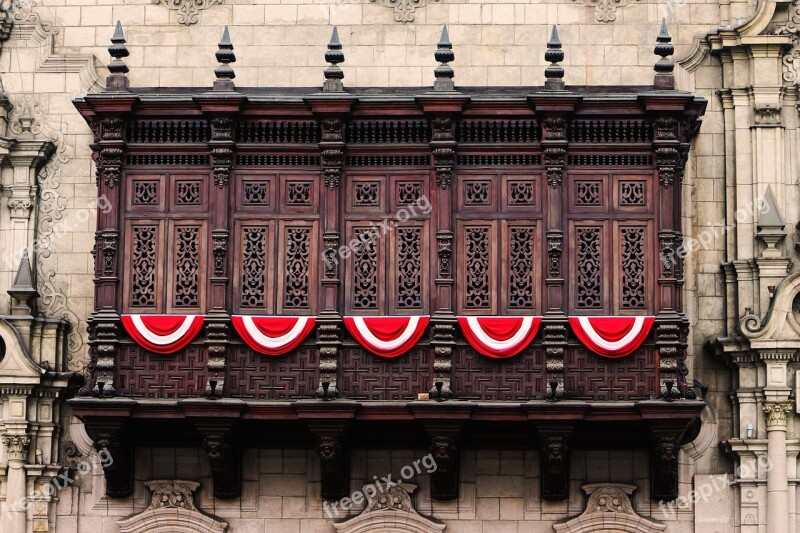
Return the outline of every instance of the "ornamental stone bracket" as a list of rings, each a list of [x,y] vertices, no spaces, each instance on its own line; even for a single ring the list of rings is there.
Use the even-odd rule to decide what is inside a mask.
[[[665,530],[666,525],[648,519],[637,514],[630,501],[630,497],[637,488],[635,485],[616,483],[594,483],[581,485],[582,490],[588,495],[588,502],[583,513],[562,523],[558,523],[553,526],[556,532],[575,533],[593,531],[611,531],[623,533],[653,533]]]
[[[198,510],[195,505],[194,494],[200,485],[198,482],[186,480],[152,480],[144,483],[152,492],[149,506],[142,512],[117,522],[121,533],[169,532],[178,533],[226,533],[228,526],[227,522],[217,519]]]
[[[438,2],[441,0],[370,0],[371,2],[376,3],[393,8],[394,12],[394,21],[402,23],[407,23],[414,22],[415,19],[416,9],[424,7],[433,2]]]
[[[153,4],[160,4],[165,6],[170,9],[178,12],[178,23],[185,25],[191,25],[197,23],[200,12],[216,5],[222,4],[224,0],[152,0]]]
[[[617,10],[626,6],[633,2],[637,2],[640,0],[573,0],[573,2],[578,2],[582,3],[587,7],[595,7],[595,18],[598,22],[605,23],[613,23],[617,18]]]
[[[358,515],[345,521],[333,524],[336,531],[342,533],[437,533],[445,530],[446,525],[422,516],[414,509],[410,495],[416,490],[417,486],[409,483],[400,483],[390,487],[377,483],[364,485],[362,492],[367,496],[367,502],[364,510]]]

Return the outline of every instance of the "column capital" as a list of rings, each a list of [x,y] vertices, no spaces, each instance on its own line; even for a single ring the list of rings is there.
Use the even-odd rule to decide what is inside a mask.
[[[31,440],[29,434],[15,434],[13,435],[6,435],[2,437],[2,442],[6,449],[7,457],[8,461],[20,461],[25,462],[27,459],[28,450]]]
[[[788,413],[792,411],[792,402],[788,401],[780,401],[776,402],[765,402],[763,406],[763,410],[766,416],[767,428],[779,427],[786,428],[788,416]]]

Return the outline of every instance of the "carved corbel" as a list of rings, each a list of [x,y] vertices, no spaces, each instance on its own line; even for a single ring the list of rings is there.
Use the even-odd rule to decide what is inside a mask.
[[[650,455],[651,469],[651,499],[668,502],[677,498],[679,478],[678,456],[680,449],[680,440],[685,428],[672,424],[658,425],[654,423],[651,427],[651,451]]]
[[[455,164],[456,152],[457,142],[456,144],[453,128],[453,120],[450,116],[444,115],[436,115],[431,120],[432,139],[430,143],[430,147],[432,152],[437,184],[443,189],[449,188],[452,182],[453,168]]]
[[[559,279],[562,277],[561,273],[561,269],[563,238],[563,231],[559,230],[549,230],[547,233],[548,257],[548,278],[555,279]]]
[[[236,431],[235,422],[224,420],[197,420],[194,425],[202,437],[202,446],[209,458],[214,487],[214,497],[221,499],[231,499],[238,498],[241,493],[241,458],[240,445]]]
[[[309,428],[316,439],[316,450],[320,459],[321,485],[321,495],[324,500],[337,500],[346,496],[349,491],[349,450],[346,439],[347,423],[341,422],[309,421]]]
[[[133,454],[132,437],[129,432],[126,419],[119,417],[105,419],[93,418],[85,420],[87,433],[92,440],[94,448],[98,453],[100,461],[104,471],[106,482],[106,495],[111,498],[127,498],[133,493]]]
[[[459,443],[461,431],[461,423],[457,422],[448,423],[442,422],[430,422],[425,425],[430,444],[430,451],[436,463],[436,471],[431,474],[431,494],[433,499],[440,501],[449,501],[458,499],[459,489]]]
[[[540,449],[541,486],[541,497],[547,501],[559,501],[568,498],[569,463],[571,439],[574,428],[570,424],[561,426],[549,426],[538,429],[538,438]]]
[[[681,179],[685,161],[679,149],[680,145],[679,132],[680,124],[673,116],[658,116],[653,120],[654,136],[653,148],[656,168],[658,172],[660,184],[665,188],[671,187],[675,181]]]
[[[211,119],[211,139],[209,143],[208,142],[211,155],[214,177],[214,181],[218,188],[222,189],[228,184],[233,166],[235,142],[233,140],[233,119],[229,116],[216,116]]]
[[[333,117],[335,118],[326,118],[321,121],[322,135],[319,145],[323,170],[325,177],[325,186],[331,190],[338,188],[341,177],[341,171],[344,164],[344,124],[342,119]]]

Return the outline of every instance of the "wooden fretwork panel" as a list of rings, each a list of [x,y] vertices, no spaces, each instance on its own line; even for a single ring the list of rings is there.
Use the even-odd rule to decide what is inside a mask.
[[[427,174],[397,172],[396,174],[350,173],[345,184],[345,231],[342,243],[346,249],[344,286],[345,290],[345,314],[365,315],[406,314],[412,315],[429,313],[431,245],[430,222],[432,209]]]
[[[526,401],[546,392],[546,379],[544,351],[532,345],[513,358],[499,360],[489,358],[479,354],[469,347],[459,346],[453,350],[453,366],[455,370],[452,377],[451,386],[455,397],[464,400],[489,400]]]
[[[611,401],[624,400],[647,400],[652,395],[660,395],[658,353],[651,347],[643,347],[627,357],[616,359],[603,358],[584,349],[572,348],[565,350],[564,359],[564,387],[570,399]]]
[[[165,252],[164,221],[154,220],[136,220],[128,221],[125,232],[124,241],[129,244],[125,247],[124,257],[125,271],[123,290],[124,310],[136,313],[145,313],[164,312],[164,263],[163,259]]]
[[[162,355],[151,353],[138,346],[120,346],[115,362],[118,369],[116,387],[118,393],[125,396],[158,399],[197,398],[204,393],[208,377],[207,360],[207,353],[203,347],[192,345],[174,354]]]
[[[316,311],[315,291],[313,289],[317,284],[317,265],[319,256],[317,244],[319,240],[317,222],[282,220],[278,226],[280,238],[278,249],[282,252],[277,254],[279,262],[278,275],[278,282],[280,289],[277,305],[278,312],[284,314],[308,314]]]
[[[244,220],[237,223],[235,253],[237,268],[234,279],[234,305],[241,313],[266,314],[273,314],[275,310],[274,306],[275,228],[276,223],[251,220]]]
[[[430,385],[430,378],[433,374],[433,352],[428,346],[418,345],[409,352],[395,359],[384,359],[357,347],[346,347],[341,350],[338,381],[340,390],[346,398],[358,400],[416,400],[418,393],[428,392]]]
[[[171,220],[168,225],[168,233],[167,258],[168,270],[167,283],[168,313],[201,314],[205,308],[205,289],[208,279],[207,231],[205,221]]]
[[[266,356],[255,352],[246,346],[233,345],[229,348],[226,363],[226,384],[227,394],[236,398],[262,400],[292,400],[313,397],[318,383],[318,350],[301,346],[290,353],[278,357]]]

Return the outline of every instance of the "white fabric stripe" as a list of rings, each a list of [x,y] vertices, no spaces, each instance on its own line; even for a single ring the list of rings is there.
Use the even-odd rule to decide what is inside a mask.
[[[524,317],[518,331],[510,338],[504,341],[498,341],[489,336],[482,328],[479,321],[479,317],[469,316],[467,322],[472,332],[479,341],[488,347],[494,350],[503,351],[514,347],[524,340],[531,328],[533,323],[533,317]],[[520,318],[518,317],[502,317],[505,318]]]
[[[256,325],[252,316],[242,315],[242,322],[246,330],[255,342],[262,346],[272,349],[278,349],[283,347],[290,343],[294,340],[302,333],[310,318],[308,317],[298,317],[297,321],[290,331],[279,337],[269,337],[261,332]]]
[[[590,340],[598,346],[604,349],[612,351],[616,351],[626,347],[639,335],[644,325],[645,317],[638,316],[634,318],[634,323],[631,330],[621,339],[615,342],[609,342],[602,338],[594,329],[590,322],[590,318],[608,318],[606,317],[577,317],[585,333]]]
[[[182,325],[173,333],[169,335],[163,336],[153,333],[147,328],[142,319],[142,315],[130,315],[132,321],[138,332],[149,342],[156,345],[164,346],[174,343],[183,337],[193,325],[194,319],[199,317],[193,315],[189,315],[185,317]]]
[[[355,325],[357,329],[367,343],[377,349],[387,351],[393,350],[401,346],[413,336],[419,323],[421,317],[417,316],[411,316],[405,331],[396,339],[391,341],[383,341],[374,336],[367,326],[363,317],[352,317]]]

